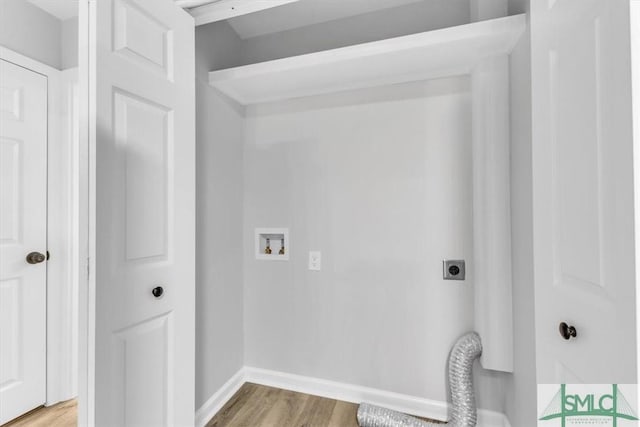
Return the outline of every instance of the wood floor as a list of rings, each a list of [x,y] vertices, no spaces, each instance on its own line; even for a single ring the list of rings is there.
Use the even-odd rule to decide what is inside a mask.
[[[2,426],[3,427],[76,427],[77,423],[77,403],[75,399],[54,405],[50,407],[42,407],[34,410]]]
[[[315,396],[249,383],[245,383],[240,389],[212,419],[207,423],[207,427],[339,427],[358,427],[356,417],[357,405]]]
[[[245,383],[240,389],[208,423],[205,427],[359,427],[356,416],[358,405],[340,401],[249,383]]]
[[[358,427],[356,416],[358,405],[350,403],[249,383],[245,383],[240,389],[208,423],[206,427]],[[77,423],[77,404],[75,399],[49,407],[36,409],[11,422],[0,427],[75,427]]]

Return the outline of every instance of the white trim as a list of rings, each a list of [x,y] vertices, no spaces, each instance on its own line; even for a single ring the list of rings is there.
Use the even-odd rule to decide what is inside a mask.
[[[209,72],[209,84],[244,106],[324,94],[468,74],[482,61],[498,55],[508,55],[521,37],[526,27],[526,16],[522,14],[492,20],[441,29],[392,38],[224,69]]]
[[[637,366],[637,372],[640,372],[640,0],[631,0],[630,5],[631,57],[632,69],[632,94],[633,128],[634,171],[635,213],[635,237],[636,259],[636,324]],[[640,393],[637,397],[637,407],[640,407]],[[636,380],[640,383],[640,377]]]
[[[245,367],[245,377],[247,381],[272,387],[354,403],[360,403],[365,402],[401,412],[441,421],[447,420],[448,406],[446,402],[422,398],[356,385],[268,370],[249,367]]]
[[[0,45],[0,58],[48,77],[51,76],[55,76],[61,71],[57,69],[33,59]]]
[[[48,238],[51,257],[48,263],[48,295],[49,307],[47,315],[48,319],[48,381],[47,406],[73,398],[77,396],[78,350],[77,346],[79,269],[78,236],[79,213],[77,191],[79,181],[77,151],[79,142],[77,136],[77,71],[67,70],[59,73],[57,80],[58,92],[53,98],[53,125],[57,127],[54,132],[56,145],[50,145],[48,156],[49,162]]]
[[[63,260],[67,258],[69,254],[64,252],[66,231],[63,224],[58,224],[59,220],[67,215],[65,203],[68,193],[61,178],[64,169],[63,160],[69,157],[61,132],[63,128],[61,108],[62,94],[62,81],[60,70],[47,75],[48,81],[48,130],[47,153],[47,251],[54,255],[47,263],[47,339],[46,400],[45,405],[50,406],[64,400],[61,390],[65,381],[63,372],[68,371],[62,362],[71,356],[65,352],[62,345],[71,331],[64,330],[63,325],[67,323],[67,312],[63,295],[67,294],[69,282],[66,280],[69,272]]]
[[[73,174],[69,173],[73,168],[72,154],[66,127],[67,117],[64,81],[66,77],[61,71],[0,45],[0,58],[47,77],[48,120],[47,129],[47,198],[47,250],[53,255],[47,266],[46,365],[46,399],[44,403],[48,406],[75,396],[76,392],[74,381],[77,366],[73,352],[74,328],[75,317],[71,299],[74,291],[74,272],[71,263],[72,249],[69,241],[78,225],[75,221],[67,221],[74,207],[71,205],[72,181]]]
[[[196,411],[196,427],[203,427],[224,405],[243,384],[247,382],[338,400],[359,404],[365,402],[409,414],[437,420],[446,420],[450,405],[446,402],[428,399],[345,383],[246,366],[240,370],[228,381]],[[480,409],[478,413],[478,427],[512,427],[505,415],[498,412]]]
[[[244,368],[242,368],[235,374],[217,391],[195,412],[195,427],[204,427],[211,418],[224,406],[246,381],[245,379]]]
[[[193,8],[205,5],[212,3],[213,3],[217,0],[174,0],[174,3],[178,6],[185,9]]]
[[[81,264],[84,273],[80,280],[79,296],[78,373],[78,417],[77,424],[82,427],[95,425],[95,276],[95,262],[90,255],[95,253],[94,239],[90,239],[91,234],[95,234],[95,160],[95,134],[91,135],[90,128],[95,129],[95,107],[90,101],[95,99],[95,85],[90,84],[96,74],[95,49],[90,48],[96,44],[95,14],[96,0],[79,0],[78,32],[79,36],[78,62],[79,98],[79,171],[81,177],[88,177],[80,181],[79,192],[80,225],[79,230],[79,249]]]
[[[299,0],[221,0],[217,1],[209,1],[206,4],[187,10],[194,17],[196,26],[224,20],[243,15],[283,5],[289,3],[296,2]],[[201,2],[186,2],[182,1],[183,7],[188,7],[189,4],[193,5]]]

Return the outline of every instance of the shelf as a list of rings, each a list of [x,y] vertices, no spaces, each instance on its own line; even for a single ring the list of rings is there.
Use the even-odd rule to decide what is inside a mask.
[[[507,17],[362,44],[210,72],[209,81],[212,86],[243,105],[248,105],[377,86],[423,80],[447,76],[469,74],[478,62],[493,56],[509,54],[526,27],[525,14]]]

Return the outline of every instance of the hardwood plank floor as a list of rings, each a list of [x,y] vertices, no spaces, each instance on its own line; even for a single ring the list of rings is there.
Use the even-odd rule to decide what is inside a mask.
[[[351,403],[249,383],[245,383],[213,418],[207,423],[206,427],[358,427],[356,416],[358,405]],[[49,407],[42,407],[28,413],[0,427],[75,427],[77,423],[77,401],[71,400]]]
[[[357,405],[325,398],[249,383],[245,383],[239,390],[211,420],[207,423],[207,427],[318,427],[358,427],[356,417]]]
[[[38,408],[2,426],[3,427],[76,427],[77,423],[77,401],[74,399],[48,407],[44,407]]]
[[[238,391],[212,419],[207,423],[205,427],[359,427],[356,416],[358,405],[351,403],[305,394],[249,383],[245,383]]]

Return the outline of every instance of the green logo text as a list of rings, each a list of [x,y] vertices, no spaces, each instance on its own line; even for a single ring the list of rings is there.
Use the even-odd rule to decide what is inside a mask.
[[[619,390],[617,384],[612,384],[611,392],[602,394],[594,393],[567,393],[566,384],[561,384],[559,390],[553,398],[538,420],[545,421],[555,419],[560,419],[562,427],[565,427],[567,418],[574,417],[611,417],[612,425],[616,427],[618,419],[635,420],[639,420],[624,396]]]

